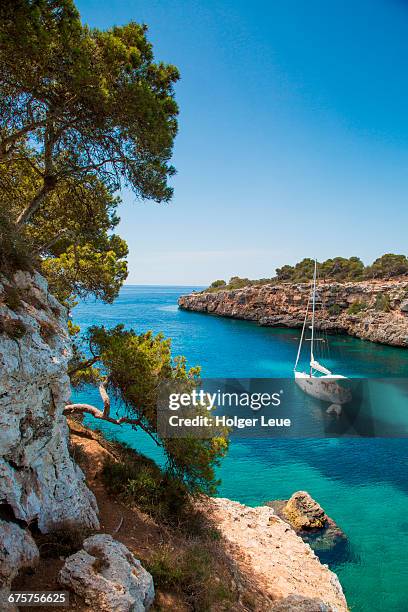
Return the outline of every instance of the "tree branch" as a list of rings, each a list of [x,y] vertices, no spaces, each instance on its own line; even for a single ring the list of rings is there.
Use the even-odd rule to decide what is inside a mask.
[[[80,370],[90,367],[95,363],[100,360],[100,357],[101,356],[97,355],[92,358],[84,362],[82,362],[74,368],[70,370],[68,370],[68,374],[69,376],[75,373]]]
[[[31,217],[38,209],[44,200],[48,193],[50,193],[55,187],[55,185],[49,181],[45,179],[42,188],[38,192],[33,199],[20,214],[16,221],[17,228],[20,228],[28,222]]]
[[[43,245],[38,248],[38,252],[40,253],[48,250],[68,231],[66,228],[57,233],[48,243]]]
[[[103,411],[92,405],[79,403],[73,404],[67,404],[64,409],[64,414],[83,413],[91,414],[94,418],[103,420],[115,424],[120,425],[124,423],[132,425],[134,428],[139,427],[145,431],[153,440],[158,446],[161,446],[160,442],[156,439],[148,429],[144,426],[139,418],[133,419],[126,417],[121,417],[116,419],[109,416],[110,408],[110,399],[106,391],[107,379],[99,387],[99,391],[101,395],[104,405]]]
[[[33,130],[44,126],[46,122],[42,121],[40,122],[33,122],[28,124],[23,128],[11,135],[7,137],[2,139],[0,145],[0,159],[5,159],[10,153],[13,149],[13,145],[20,139]]]
[[[110,411],[110,399],[107,393],[106,388],[106,387],[108,383],[108,379],[106,377],[105,381],[100,384],[99,389],[100,394],[103,401],[104,408],[103,411],[103,418],[105,418],[109,417]]]

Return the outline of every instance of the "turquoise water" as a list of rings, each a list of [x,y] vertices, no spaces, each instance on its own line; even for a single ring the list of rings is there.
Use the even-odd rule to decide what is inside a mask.
[[[331,567],[338,574],[351,609],[355,611],[406,611],[408,607],[408,478],[408,439],[344,439],[320,440],[234,439],[220,470],[222,481],[219,494],[254,506],[271,499],[288,498],[295,490],[306,489],[340,525],[349,538],[349,549],[341,556],[329,559]],[[186,355],[190,365],[201,365],[205,377],[278,377],[291,376],[300,331],[262,328],[251,323],[180,311],[177,307],[177,296],[194,288],[178,287],[128,287],[123,288],[115,304],[90,303],[78,305],[73,316],[83,329],[92,324],[115,325],[120,322],[139,331],[162,331],[173,340],[173,353]],[[347,337],[332,337],[330,343],[331,352],[326,364],[334,366],[341,364],[341,373],[351,376],[366,377],[408,376],[408,351],[374,344]],[[124,426],[120,429],[103,423],[104,434],[123,440],[160,461],[160,452],[142,432],[135,432]],[[99,404],[98,393],[91,389],[80,393]]]

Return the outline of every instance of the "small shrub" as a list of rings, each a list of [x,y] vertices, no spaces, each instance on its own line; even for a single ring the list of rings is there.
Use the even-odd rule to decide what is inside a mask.
[[[40,330],[39,332],[44,342],[49,343],[53,339],[57,332],[55,326],[47,321],[41,320],[37,322],[39,322]]]
[[[339,304],[335,303],[336,304],[333,304],[328,307],[328,311],[329,315],[334,316],[336,316],[340,314],[342,310],[341,306]]]
[[[78,463],[82,465],[86,464],[87,460],[87,455],[83,448],[80,444],[76,444],[71,442],[69,445],[69,451],[70,455],[75,462],[76,463]]]
[[[146,565],[148,570],[152,574],[155,585],[165,588],[174,588],[180,586],[183,582],[183,571],[176,554],[174,552],[170,547],[163,545],[155,551]]]
[[[358,314],[368,308],[368,304],[364,301],[361,301],[357,300],[351,304],[347,310],[347,313],[350,314],[355,315],[353,314]]]
[[[58,558],[61,556],[66,557],[81,549],[84,541],[92,532],[91,530],[68,522],[63,522],[58,525],[50,532],[46,534],[37,534],[35,538],[41,557],[46,558]]]
[[[11,276],[17,270],[22,270],[31,271],[39,265],[38,258],[32,254],[36,252],[21,235],[4,211],[0,211],[0,268],[5,276]]]
[[[226,286],[226,282],[223,280],[217,280],[213,282],[212,282],[210,286],[210,288],[217,288],[224,287]]]
[[[376,296],[374,308],[378,311],[386,312],[390,312],[391,308],[389,295],[386,293],[378,293]]]
[[[109,492],[119,496],[125,503],[132,504],[136,503],[141,510],[154,517],[164,521],[173,522],[179,520],[187,510],[188,502],[187,490],[184,485],[159,468],[154,462],[144,457],[135,454],[132,458],[127,457],[118,462],[110,459],[106,460],[102,473],[105,484]]]
[[[10,338],[14,340],[18,340],[24,336],[27,330],[26,326],[22,321],[18,319],[14,319],[7,317],[3,317],[0,321],[0,334],[4,333]]]
[[[175,550],[167,545],[163,545],[156,550],[145,564],[146,568],[152,575],[156,585],[164,589],[172,589],[183,594],[194,610],[206,611],[211,609],[215,604],[227,600],[231,603],[234,599],[234,595],[226,584],[228,578],[223,579],[219,575],[220,568],[216,565],[217,555],[216,551],[199,542],[193,542],[187,549],[180,551]]]
[[[46,310],[48,306],[35,295],[30,291],[26,291],[25,293],[24,291],[23,297],[24,301],[31,305],[38,310]]]
[[[15,287],[11,285],[4,285],[4,300],[7,307],[13,311],[17,311],[21,306],[22,301],[19,290]]]
[[[60,317],[61,315],[61,309],[57,306],[51,306],[51,310],[56,317]]]

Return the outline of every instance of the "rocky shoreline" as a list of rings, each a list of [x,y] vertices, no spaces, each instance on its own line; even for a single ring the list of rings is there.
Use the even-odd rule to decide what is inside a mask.
[[[324,305],[324,310],[317,311],[316,320],[317,327],[325,330],[329,333],[345,334],[374,342],[401,347],[408,347],[408,277],[390,279],[340,283],[336,282],[326,282],[319,286],[318,298]],[[306,307],[310,292],[310,283],[281,283],[277,284],[255,285],[233,290],[208,291],[181,296],[178,301],[180,309],[257,322],[261,326],[297,328],[303,325]]]

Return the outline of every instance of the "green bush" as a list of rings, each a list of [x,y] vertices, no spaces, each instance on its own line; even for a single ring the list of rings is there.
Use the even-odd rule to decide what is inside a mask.
[[[372,265],[366,268],[365,275],[368,278],[390,278],[396,276],[408,274],[408,259],[405,255],[388,253],[375,260]]]
[[[328,311],[329,315],[334,316],[336,316],[340,314],[342,310],[341,306],[339,304],[335,303],[336,304],[333,304],[328,307]]]
[[[376,296],[374,308],[378,311],[386,312],[390,312],[391,308],[390,299],[389,295],[386,293],[378,293]]]
[[[120,497],[126,504],[137,504],[140,509],[155,518],[169,522],[178,521],[187,510],[189,503],[186,487],[179,481],[160,469],[154,462],[147,458],[134,453],[134,457],[128,457],[120,462],[109,459],[105,462],[102,473],[105,484],[109,492]]]
[[[0,270],[4,275],[9,276],[15,271],[20,270],[32,271],[34,267],[40,266],[38,260],[33,253],[35,253],[28,243],[16,229],[4,212],[0,210]]]
[[[217,280],[212,283],[211,282],[210,288],[217,288],[224,287],[226,286],[226,282],[223,280]]]
[[[361,301],[357,300],[351,304],[347,310],[347,313],[350,314],[355,315],[353,314],[358,314],[368,308],[368,304],[364,301]]]
[[[155,583],[159,588],[170,589],[181,592],[191,605],[193,610],[207,611],[211,609],[216,604],[227,600],[230,604],[235,598],[229,587],[224,584],[222,579],[219,575],[219,568],[216,564],[217,550],[206,545],[205,543],[195,542],[185,550],[179,551],[165,545],[160,546],[145,564],[146,568],[152,575]]]

